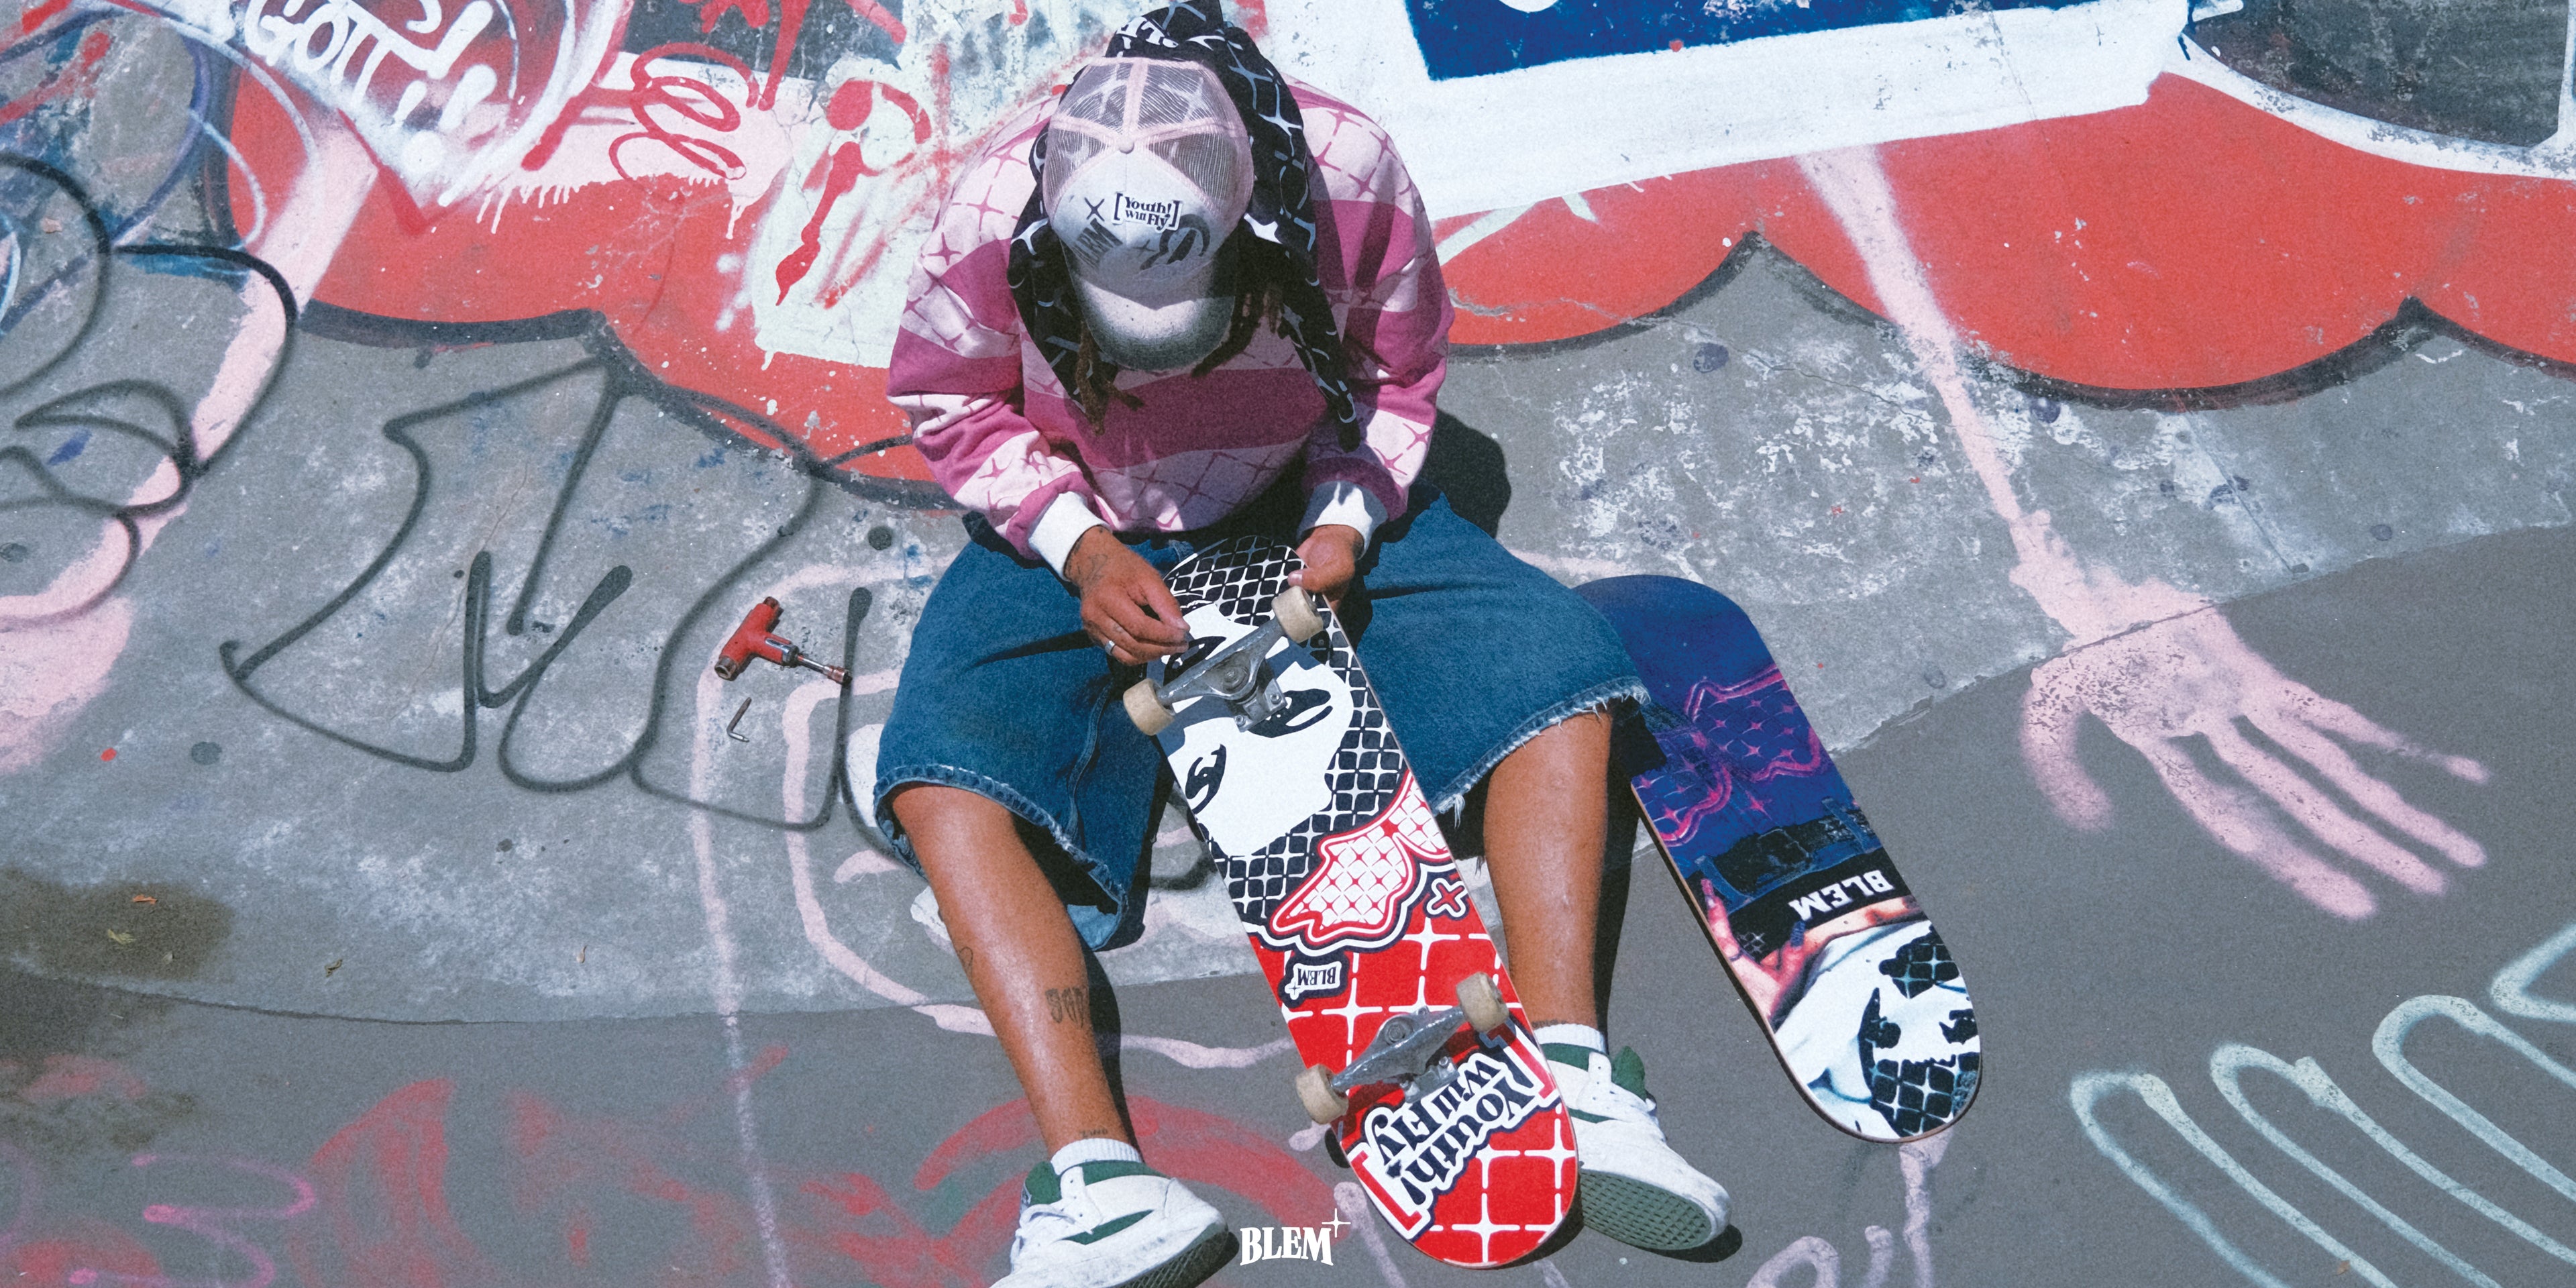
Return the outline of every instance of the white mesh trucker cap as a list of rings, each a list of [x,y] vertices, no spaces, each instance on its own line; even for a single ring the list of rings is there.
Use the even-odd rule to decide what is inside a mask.
[[[1051,226],[1067,250],[1083,309],[1103,354],[1127,369],[1162,370],[1193,363],[1220,340],[1231,317],[1231,300],[1213,297],[1216,252],[1247,209],[1253,181],[1248,135],[1215,72],[1192,61],[1110,57],[1085,66],[1061,98],[1049,127],[1042,197]]]

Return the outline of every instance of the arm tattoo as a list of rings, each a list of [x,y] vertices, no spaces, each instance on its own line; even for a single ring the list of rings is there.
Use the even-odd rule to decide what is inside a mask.
[[[1073,1022],[1089,1027],[1092,1021],[1087,987],[1070,987],[1044,990],[1052,1022],[1060,1023]]]

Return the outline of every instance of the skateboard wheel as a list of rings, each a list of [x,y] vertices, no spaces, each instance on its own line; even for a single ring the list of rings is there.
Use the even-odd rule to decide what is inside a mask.
[[[1150,737],[1157,735],[1171,724],[1174,712],[1163,704],[1150,678],[1136,681],[1124,694],[1124,703],[1127,714],[1140,732]]]
[[[1310,1117],[1319,1124],[1336,1123],[1349,1112],[1347,1096],[1332,1090],[1329,1084],[1330,1072],[1323,1064],[1314,1064],[1297,1075],[1295,1086],[1299,1098]]]
[[[1324,631],[1324,622],[1314,605],[1312,598],[1303,587],[1289,586],[1282,589],[1274,600],[1274,613],[1284,632],[1293,642],[1304,643]]]
[[[1510,1021],[1509,1011],[1492,976],[1480,972],[1460,979],[1456,990],[1458,1001],[1474,1028],[1483,1033],[1499,1033],[1507,1027]]]

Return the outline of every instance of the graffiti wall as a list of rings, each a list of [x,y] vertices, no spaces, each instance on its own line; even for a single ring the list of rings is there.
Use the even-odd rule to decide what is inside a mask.
[[[157,1000],[362,1022],[600,1023],[715,1016],[718,1083],[749,1125],[756,1016],[848,1015],[993,1056],[934,900],[869,825],[865,798],[915,618],[964,535],[884,388],[910,277],[965,161],[1100,49],[1133,0],[13,0],[0,6],[0,920],[10,970]],[[1228,10],[1291,74],[1374,114],[1399,144],[1430,214],[1457,321],[1428,477],[1521,556],[1567,583],[1652,571],[1722,588],[1759,623],[1821,734],[1922,811],[1871,811],[1891,839],[1945,838],[1905,866],[2000,1011],[2065,963],[1968,908],[2156,833],[2158,878],[2282,928],[2309,956],[2254,955],[2295,974],[2509,906],[2543,919],[2476,949],[2492,993],[2380,996],[2373,1071],[2571,1202],[2563,1142],[2481,1114],[2406,1054],[2445,1024],[2522,1060],[2519,1104],[2562,1104],[2574,1062],[2541,979],[2567,947],[2521,814],[2569,783],[2547,748],[2560,687],[2474,653],[2447,679],[2324,666],[2379,625],[2263,636],[2250,604],[2366,602],[2374,571],[2564,529],[2576,463],[2576,109],[2566,6],[2250,0],[1614,4],[1606,0],[1238,0]],[[2268,1284],[2291,1251],[2388,1282],[2322,1194],[2451,1271],[2488,1283],[2440,1222],[2280,1137],[2244,1090],[2272,1073],[2472,1218],[2566,1262],[2567,1212],[2528,1219],[2360,1108],[2359,1069],[2333,1077],[2249,1028],[2213,1037],[2209,1087],[2174,1066],[2066,1056],[2035,1125],[2159,1264]],[[137,1175],[191,1167],[252,1198],[152,1201],[143,1223],[233,1251],[209,1279],[180,1279],[174,1247],[65,1216],[0,1232],[0,1256],[89,1283],[532,1282],[563,1267],[504,1271],[439,1209],[454,1072],[416,1066],[296,1148],[192,1159],[128,1148]],[[1007,1184],[905,1207],[858,1172],[771,1179],[700,1202],[626,1122],[494,1083],[481,1177],[587,1275],[584,1214],[646,1195],[697,1224],[690,1282],[982,1283],[998,1272]],[[1298,1178],[1274,1193],[1231,1162],[1207,1171],[1294,1227],[1339,1210],[1315,1144],[1179,1088],[1281,1083],[1278,1031],[1137,1005],[1117,1044],[1178,1097],[1163,1121],[1215,1158],[1235,1132]],[[2007,1165],[1964,1139],[1868,1164],[1885,1225],[1822,1234],[1802,1208],[1754,1230],[1727,1282],[1932,1282],[1930,1178]],[[1099,958],[1116,987],[1226,989],[1256,967],[1178,807],[1158,824],[1141,938]],[[14,1103],[137,1106],[153,1095],[78,1041],[0,1043]],[[1962,833],[1898,748],[1920,726],[2033,807],[2010,847]],[[708,663],[764,596],[790,637],[850,681],[763,666],[726,681]],[[956,1118],[948,1158],[1019,1148],[1027,1129],[1000,1087]],[[2298,1246],[2247,1243],[2175,1169],[2190,1164],[2294,1230]],[[2512,693],[2531,726],[2465,724],[2401,695],[2426,684]],[[58,1160],[0,1133],[23,1192]],[[2221,1145],[2205,1124],[2232,1110],[2276,1152]],[[2002,1018],[1994,1083],[2010,1096],[2014,1032]],[[2161,950],[2119,945],[2133,981]],[[2129,1145],[2152,1125],[2188,1153]]]

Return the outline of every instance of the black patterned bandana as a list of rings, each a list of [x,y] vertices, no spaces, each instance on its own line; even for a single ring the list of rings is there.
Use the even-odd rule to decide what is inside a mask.
[[[1275,247],[1286,263],[1278,329],[1292,343],[1339,426],[1342,449],[1354,450],[1362,439],[1338,333],[1316,266],[1318,232],[1313,209],[1311,157],[1299,108],[1281,76],[1242,29],[1224,24],[1218,0],[1185,0],[1140,16],[1113,36],[1103,57],[1192,60],[1214,71],[1247,127],[1254,175],[1251,195],[1240,231]],[[1081,329],[1069,258],[1043,210],[1046,133],[1041,131],[1031,150],[1031,166],[1041,180],[1020,217],[1011,245],[1006,278],[1028,333],[1066,390],[1075,389]],[[1114,379],[1116,367],[1096,358],[1105,375]]]

